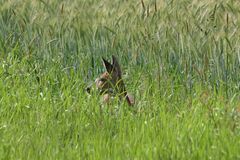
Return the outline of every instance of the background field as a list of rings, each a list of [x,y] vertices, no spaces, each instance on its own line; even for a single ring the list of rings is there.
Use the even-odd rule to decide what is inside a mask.
[[[235,0],[148,0],[73,0],[69,1],[57,0],[9,0],[0,2],[0,159],[151,159],[240,159],[240,22],[240,2]],[[89,96],[85,93],[85,87],[104,70],[101,59],[102,56],[109,60],[112,54],[116,55],[121,63],[127,88],[136,98],[136,105],[130,109],[125,103],[121,104],[116,103],[99,111],[100,99],[97,94]]]

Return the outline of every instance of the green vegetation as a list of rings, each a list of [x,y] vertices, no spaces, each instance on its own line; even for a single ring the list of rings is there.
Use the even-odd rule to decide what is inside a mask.
[[[240,33],[239,28],[240,2],[232,0],[153,0],[149,1],[133,0],[73,0],[69,1],[57,0],[10,0],[0,2],[0,159],[151,159],[240,159]],[[122,66],[125,81],[128,91],[135,95],[136,104],[132,109],[124,103],[106,107],[100,112],[100,98],[96,93],[89,97],[85,92],[84,88],[100,74],[104,69],[102,65],[101,56],[110,59],[112,54],[116,55]]]

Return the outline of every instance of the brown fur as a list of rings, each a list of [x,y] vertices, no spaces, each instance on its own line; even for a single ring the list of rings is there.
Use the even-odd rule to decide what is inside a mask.
[[[106,104],[107,103],[110,101],[111,97],[115,97],[118,96],[120,100],[121,99],[125,99],[130,107],[131,106],[134,104],[134,100],[133,97],[128,94],[126,90],[125,85],[122,78],[122,74],[120,66],[115,56],[112,56],[112,63],[109,62],[103,58],[102,58],[104,66],[105,66],[106,72],[102,73],[95,81],[96,87],[100,92],[103,96],[103,100]],[[90,92],[90,87],[89,86],[86,90]]]

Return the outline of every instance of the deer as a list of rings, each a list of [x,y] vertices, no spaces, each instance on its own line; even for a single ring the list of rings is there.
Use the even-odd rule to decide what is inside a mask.
[[[106,70],[106,71],[101,74],[100,75],[99,77],[95,79],[95,82],[86,88],[87,92],[90,93],[93,86],[95,83],[95,87],[102,97],[103,103],[108,104],[110,103],[111,99],[118,97],[119,100],[125,100],[129,106],[133,106],[134,104],[134,99],[127,91],[124,82],[122,78],[122,72],[119,63],[117,59],[113,54],[112,57],[112,63],[103,58],[102,57],[103,64]]]

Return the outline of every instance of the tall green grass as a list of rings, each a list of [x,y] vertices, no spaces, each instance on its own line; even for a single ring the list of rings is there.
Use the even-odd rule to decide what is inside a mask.
[[[7,159],[240,159],[240,61],[239,2],[231,0],[219,1],[210,1],[184,0],[180,1],[162,0],[150,1],[140,0],[122,1],[118,0],[106,1],[95,0],[65,1],[24,0],[18,1],[0,1],[0,132],[0,159]],[[85,87],[104,70],[100,57],[110,58],[112,54],[117,56],[121,64],[127,89],[135,96],[136,104],[133,108],[128,107],[125,103],[109,106],[100,111],[100,102],[101,97],[96,94],[90,96],[85,93]]]

